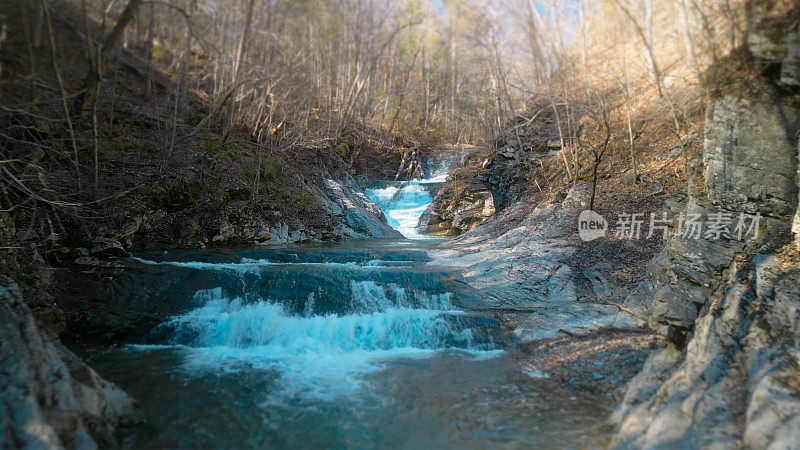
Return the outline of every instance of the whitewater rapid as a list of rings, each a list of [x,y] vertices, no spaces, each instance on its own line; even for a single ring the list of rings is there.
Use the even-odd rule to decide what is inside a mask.
[[[389,186],[382,188],[367,189],[366,193],[384,212],[390,226],[399,231],[405,237],[411,239],[418,239],[427,237],[418,232],[417,228],[421,217],[433,200],[430,189],[430,185],[446,182],[449,168],[449,162],[442,162],[427,178],[411,180],[398,186]]]
[[[388,363],[399,358],[427,358],[443,351],[455,351],[474,358],[490,357],[499,352],[491,341],[475,333],[459,319],[463,313],[453,306],[451,292],[430,293],[425,290],[366,279],[380,271],[402,272],[411,268],[408,261],[368,260],[364,262],[273,262],[268,259],[242,258],[237,262],[161,261],[135,258],[137,262],[152,266],[168,266],[221,274],[238,279],[252,291],[260,287],[260,274],[315,268],[336,271],[336,281],[349,286],[349,299],[333,299],[322,295],[323,290],[309,290],[301,309],[283,299],[261,294],[245,298],[230,294],[221,287],[196,291],[193,302],[197,307],[164,322],[154,331],[158,336],[167,336],[157,345],[131,345],[131,351],[177,350],[181,356],[181,366],[189,373],[220,370],[227,371],[267,371],[277,376],[279,387],[268,401],[280,401],[275,397],[331,400],[366,390],[365,376],[385,368]],[[335,313],[329,312],[332,300],[339,303]]]
[[[123,448],[498,448],[600,448],[608,444],[603,430],[606,414],[598,414],[598,403],[556,388],[545,373],[527,364],[521,367],[516,352],[504,353],[505,331],[491,316],[469,310],[479,295],[458,280],[457,270],[432,264],[428,252],[435,240],[389,240],[379,241],[297,245],[251,249],[206,249],[198,251],[144,252],[119,264],[126,268],[113,279],[108,300],[141,312],[145,325],[130,335],[131,345],[87,349],[86,356],[98,372],[136,397],[149,420],[147,427],[122,427],[119,438]]]

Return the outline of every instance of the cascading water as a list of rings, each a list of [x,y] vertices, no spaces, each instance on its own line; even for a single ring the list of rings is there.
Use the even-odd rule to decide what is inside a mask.
[[[419,220],[433,200],[432,190],[442,183],[446,181],[449,168],[449,162],[444,160],[431,174],[427,179],[417,179],[395,185],[378,188],[367,189],[366,194],[376,203],[380,206],[384,213],[390,226],[401,232],[406,238],[415,239],[425,237],[417,231]]]
[[[431,240],[395,240],[382,242],[297,246],[240,251],[220,250],[143,254],[122,263],[126,270],[115,275],[113,302],[141,309],[143,318],[156,314],[165,319],[125,347],[104,348],[84,355],[100,373],[138,398],[151,425],[122,429],[122,448],[399,448],[524,446],[541,448],[598,447],[608,442],[601,430],[606,415],[597,413],[597,403],[586,403],[569,393],[555,401],[547,398],[552,390],[533,387],[530,382],[547,383],[546,374],[536,378],[520,370],[514,356],[503,350],[500,328],[493,318],[463,310],[474,301],[474,293],[449,269],[431,265],[426,252]],[[430,196],[419,196],[417,189],[446,177],[444,170],[427,180],[418,180],[398,187],[382,206],[401,231],[415,237],[414,227]]]
[[[133,346],[132,348],[147,351],[176,347],[181,349],[185,367],[197,370],[222,368],[226,370],[269,370],[279,375],[280,395],[295,397],[333,399],[342,395],[352,395],[364,388],[363,376],[381,369],[385,361],[393,358],[430,356],[442,350],[459,351],[472,356],[489,356],[496,353],[490,339],[481,341],[461,321],[451,302],[452,293],[431,294],[422,290],[409,290],[394,283],[384,284],[369,280],[349,282],[350,297],[345,304],[334,306],[321,304],[334,299],[315,290],[309,291],[301,313],[294,313],[297,308],[268,297],[252,300],[231,296],[221,288],[197,291],[195,301],[199,306],[164,323],[156,330],[165,342],[161,345]],[[160,262],[138,259],[145,264],[173,265],[203,270],[224,271],[244,284],[250,284],[250,291],[259,287],[246,277],[294,266],[314,265],[335,269],[345,279],[359,272],[389,268],[373,260],[362,265],[354,263],[299,263],[289,264],[244,258],[238,263]],[[321,308],[329,311],[339,309],[339,313],[318,314],[316,310]]]

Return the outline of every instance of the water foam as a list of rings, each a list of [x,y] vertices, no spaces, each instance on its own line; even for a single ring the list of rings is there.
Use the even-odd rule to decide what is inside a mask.
[[[202,370],[220,370],[229,371],[257,369],[274,371],[278,377],[278,391],[272,393],[282,397],[329,400],[363,391],[366,384],[365,375],[381,370],[392,359],[428,357],[446,349],[458,349],[476,358],[496,354],[475,345],[472,330],[455,328],[448,320],[451,294],[429,294],[423,291],[408,292],[397,285],[381,285],[371,281],[351,282],[353,313],[342,315],[313,315],[313,305],[301,315],[291,315],[282,305],[269,301],[247,302],[238,298],[229,298],[221,288],[198,291],[195,298],[202,306],[172,318],[160,326],[169,331],[171,345],[179,347],[184,358],[184,367],[190,374]],[[159,346],[134,347],[139,351],[151,351],[163,348]]]
[[[243,258],[238,262],[217,263],[192,261],[188,262],[174,261],[156,261],[140,258],[135,256],[130,258],[140,263],[150,265],[172,266],[202,270],[227,270],[239,273],[256,272],[263,266],[275,264],[270,261],[265,259],[254,260],[254,259]]]
[[[433,200],[429,190],[425,185],[446,182],[449,167],[447,161],[441,163],[439,167],[434,170],[428,178],[411,180],[400,187],[391,186],[378,189],[367,189],[366,194],[383,210],[389,224],[407,238],[417,239],[426,237],[417,231],[420,218],[425,212]]]
[[[401,188],[390,187],[382,189],[367,189],[366,194],[379,205],[386,215],[389,225],[399,231],[407,238],[417,238],[422,237],[416,230],[421,216],[427,209],[433,199],[427,189],[422,186],[423,182],[418,179],[407,183]]]
[[[353,281],[351,283],[351,307],[353,311],[362,312],[375,312],[384,311],[393,307],[416,308],[452,313],[460,313],[451,304],[452,293],[430,294],[424,291],[416,290],[408,291],[404,288],[392,283],[384,286],[372,281]]]
[[[237,262],[205,262],[191,261],[187,262],[177,261],[157,261],[140,258],[135,256],[130,258],[140,263],[150,265],[170,266],[202,270],[218,270],[231,271],[239,273],[258,273],[261,268],[269,266],[302,266],[335,267],[362,270],[377,270],[391,268],[405,267],[412,262],[406,261],[401,265],[391,261],[370,260],[363,264],[352,262],[274,262],[267,259],[254,259],[243,257]]]

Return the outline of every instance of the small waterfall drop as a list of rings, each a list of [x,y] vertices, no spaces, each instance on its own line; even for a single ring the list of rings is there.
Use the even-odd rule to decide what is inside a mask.
[[[449,168],[449,161],[443,161],[436,169],[431,171],[430,176],[424,179],[417,179],[380,188],[367,189],[366,194],[376,203],[380,206],[385,215],[390,226],[397,230],[407,238],[416,239],[427,237],[418,232],[417,228],[421,216],[433,201],[434,191],[440,183],[446,182]]]
[[[384,369],[388,361],[400,358],[430,357],[442,351],[460,352],[475,357],[494,355],[497,351],[492,338],[482,327],[466,318],[453,304],[453,294],[429,276],[437,276],[408,259],[414,255],[388,253],[376,260],[370,255],[351,255],[347,258],[309,253],[292,258],[278,253],[218,261],[183,261],[134,258],[137,263],[163,270],[168,269],[198,271],[219,281],[222,286],[196,291],[192,303],[194,307],[160,324],[151,335],[152,344],[131,347],[145,351],[179,349],[184,368],[193,374],[221,369],[227,372],[265,371],[276,375],[279,388],[270,399],[278,402],[280,397],[329,400],[365,391],[365,375]],[[296,273],[313,282],[300,283]],[[277,262],[293,258],[297,262]]]
[[[596,448],[608,443],[594,431],[605,422],[595,402],[584,403],[569,392],[550,389],[548,374],[528,364],[521,373],[518,354],[504,354],[506,332],[491,315],[469,310],[476,294],[459,282],[455,269],[431,265],[427,252],[434,240],[396,240],[251,249],[163,252],[145,252],[122,264],[129,270],[115,280],[114,300],[160,318],[126,346],[109,348],[91,354],[93,365],[139,400],[153,425],[121,429],[126,448],[412,448],[445,447],[490,448],[507,445],[531,448]],[[437,176],[397,187],[407,193]],[[395,211],[410,203],[392,194]],[[596,423],[588,432],[585,423]]]

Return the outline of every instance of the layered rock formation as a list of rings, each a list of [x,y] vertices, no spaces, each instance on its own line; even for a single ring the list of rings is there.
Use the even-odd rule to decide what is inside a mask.
[[[615,300],[620,290],[609,278],[609,266],[582,268],[576,264],[588,246],[576,236],[576,225],[579,213],[588,207],[591,186],[584,181],[569,190],[563,201],[541,206],[518,201],[479,227],[459,237],[433,253],[437,264],[462,268],[464,281],[479,291],[477,303],[469,306],[475,309],[493,311],[509,324],[517,338],[522,342],[559,336],[562,330],[578,333],[608,325],[632,325],[631,319],[620,312],[619,308],[608,300]],[[615,257],[609,254],[606,261],[613,261]],[[620,253],[619,258],[631,257]]]
[[[484,185],[472,177],[470,170],[458,169],[449,177],[447,182],[438,192],[425,215],[421,218],[419,228],[425,233],[449,236],[460,235],[480,224],[495,213],[495,205],[493,193]]]
[[[558,154],[561,148],[561,144],[558,126],[558,118],[549,103],[536,106],[530,119],[520,116],[507,125],[507,129],[498,136],[493,144],[497,150],[481,163],[484,174],[483,181],[494,194],[497,208],[501,209],[523,196],[530,182],[540,169],[540,159]],[[559,114],[564,114],[563,108],[559,108]]]
[[[720,214],[732,218],[730,236],[717,238],[676,235],[652,264],[651,275],[625,302],[668,338],[672,344],[653,355],[630,386],[625,399],[612,418],[619,430],[611,445],[616,448],[673,448],[677,447],[750,448],[795,448],[800,428],[799,314],[800,310],[800,268],[790,229],[798,206],[798,131],[800,127],[800,98],[795,81],[800,74],[795,60],[800,52],[797,21],[787,20],[800,10],[787,2],[756,1],[751,3],[748,42],[749,55],[764,74],[723,92],[714,102],[704,149],[703,179],[692,184],[684,218],[693,214],[707,222]],[[737,218],[745,214],[761,217],[753,227],[737,231]]]
[[[453,171],[431,205],[426,216],[420,225],[424,232],[442,235],[457,236],[484,222],[490,216],[524,197],[529,184],[539,171],[541,159],[557,153],[560,148],[556,118],[551,107],[544,105],[530,118],[520,117],[508,124],[508,129],[495,139],[492,150],[475,151],[464,156],[461,167]]]
[[[342,182],[330,179],[326,180],[327,191],[323,200],[324,205],[337,219],[337,224],[332,231],[334,235],[352,239],[361,239],[373,237],[386,238],[400,238],[401,234],[389,226],[385,217],[379,206],[372,201],[355,182],[351,177],[346,182]]]
[[[141,420],[135,401],[116,386],[106,381],[54,338],[41,330],[36,324],[30,309],[23,299],[17,284],[8,277],[0,276],[0,372],[0,448],[78,448],[117,447],[113,434],[116,426],[135,423]]]

